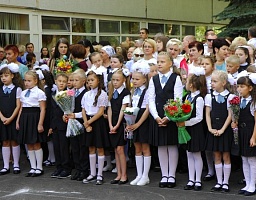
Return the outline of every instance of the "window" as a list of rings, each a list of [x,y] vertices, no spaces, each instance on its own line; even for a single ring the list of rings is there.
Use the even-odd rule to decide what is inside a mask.
[[[9,44],[22,44],[24,45],[30,41],[29,36],[28,34],[24,34],[10,33],[0,33],[0,46],[3,47],[4,47]]]
[[[85,36],[77,35],[73,35],[72,38],[72,44],[76,44],[80,41],[84,39],[88,39],[91,43],[95,41],[96,41],[96,36]]]
[[[180,34],[180,25],[172,24],[165,24],[165,35],[174,35],[179,36]]]
[[[109,41],[112,46],[119,46],[120,43],[119,38],[118,36],[100,36],[99,41]]]
[[[0,29],[9,30],[29,30],[29,19],[28,15],[19,14],[5,13],[0,12]]]
[[[151,34],[164,33],[164,24],[149,23],[148,24],[149,33]]]
[[[67,38],[68,40],[69,41],[70,41],[70,37],[66,35],[42,35],[42,46],[44,47],[48,47],[46,48],[50,49],[56,45],[57,41],[61,38]]]
[[[119,35],[120,31],[120,22],[118,21],[106,21],[100,20],[99,23],[99,32],[102,33],[118,33]]]
[[[96,31],[96,20],[92,19],[73,18],[72,19],[72,32],[89,33],[95,33]]]
[[[195,35],[195,26],[189,26],[183,25],[182,28],[182,35]]]
[[[59,17],[54,17],[42,16],[42,29],[45,31],[50,31],[48,30],[54,31],[64,32],[68,32],[70,31],[69,20],[71,18]]]
[[[139,34],[140,26],[139,22],[129,22],[123,21],[121,22],[122,30],[122,34]]]

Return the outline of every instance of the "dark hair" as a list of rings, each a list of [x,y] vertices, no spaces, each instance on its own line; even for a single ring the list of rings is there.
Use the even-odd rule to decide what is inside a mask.
[[[98,52],[94,52],[90,54],[89,57],[89,59],[92,63],[92,57],[97,56],[95,55],[100,55],[100,56],[102,55]]]
[[[41,55],[41,59],[46,58],[50,58],[50,54],[48,48],[46,47],[42,47],[40,51]],[[43,49],[45,49],[46,48],[48,53],[47,54],[45,57],[42,53]]]
[[[86,39],[79,41],[78,44],[82,44],[85,48],[90,47],[90,53],[93,53],[95,51],[93,47],[91,42],[87,39]]]
[[[189,49],[195,47],[197,48],[198,52],[202,50],[201,56],[202,55],[204,54],[204,47],[203,43],[198,41],[194,41],[194,42],[189,43],[188,47]]]
[[[13,44],[8,44],[10,45],[5,46],[4,50],[7,51],[8,50],[12,50],[14,53],[19,54],[19,51],[17,46]]]
[[[111,46],[111,45],[109,41],[100,41],[99,44],[103,46],[109,46],[107,45]]]
[[[117,58],[118,59],[120,63],[124,64],[124,57],[122,55],[118,54],[115,54],[110,57],[112,58]]]
[[[195,89],[200,91],[201,96],[204,98],[206,96],[207,92],[207,85],[205,75],[196,76],[194,73],[189,80],[189,83],[191,83]]]
[[[74,58],[78,58],[83,59],[85,58],[86,51],[83,45],[81,44],[75,44],[70,47],[70,51]]]
[[[253,26],[249,28],[248,31],[251,37],[255,38],[256,36],[256,26]]]
[[[208,36],[208,32],[212,32],[210,31],[214,32],[214,30],[213,29],[209,29],[205,31],[204,35],[205,37]]]
[[[146,34],[149,34],[149,30],[146,28],[142,28],[139,30],[145,30]]]
[[[256,85],[254,84],[253,83],[249,77],[247,76],[242,76],[244,77],[240,77],[237,81],[237,85],[239,84],[248,86],[252,86],[253,89],[252,90],[250,93],[250,94],[252,98],[252,103],[255,107],[256,101]]]
[[[0,76],[4,74],[13,74],[14,76],[12,80],[12,83],[16,86],[22,88],[20,89],[24,89],[24,83],[19,72],[17,73],[12,73],[8,67],[5,67],[1,69],[0,72]],[[2,81],[0,81],[0,85],[3,85]]]
[[[91,71],[89,73],[88,71],[87,78],[89,75],[93,75],[98,78],[99,82],[98,89],[98,91],[95,97],[94,101],[93,106],[97,106],[98,100],[98,98],[101,94],[102,90],[104,90],[104,80],[102,75],[97,75],[95,72]]]
[[[166,51],[166,45],[169,40],[169,38],[165,36],[159,36],[155,38],[156,43],[158,39],[159,40],[163,42],[163,47],[161,51]]]
[[[32,45],[34,48],[34,44],[30,42],[28,43],[26,43],[25,47],[27,48],[28,45]]]
[[[60,58],[60,53],[58,49],[58,48],[60,44],[61,43],[66,44],[68,49],[66,56],[69,57],[70,53],[69,46],[70,46],[68,40],[65,38],[60,38],[56,44],[55,46],[55,50],[54,53],[53,58],[58,59],[56,58]]]
[[[119,46],[117,47],[116,47],[115,51],[118,52],[117,49],[117,48],[121,48],[121,54],[117,53],[118,54],[123,56],[124,60],[125,63],[128,59],[127,56],[127,52],[126,48],[124,48]]]
[[[28,53],[26,56],[27,63],[31,63],[33,59],[34,58],[37,56],[33,53]]]
[[[228,46],[229,48],[230,45],[226,40],[225,38],[216,38],[218,39],[214,39],[212,44],[213,48],[213,53],[216,54],[215,48],[219,49],[223,46]]]
[[[44,74],[45,85],[47,85],[51,90],[53,88],[54,82],[54,78],[51,72],[50,72],[46,70],[42,70],[43,76]]]
[[[246,61],[249,65],[251,62],[250,55],[249,54],[249,50],[245,47],[240,46],[235,49],[237,50],[238,49],[242,50],[245,54],[246,56],[247,54],[247,58]],[[242,62],[242,64],[243,64],[243,63]]]

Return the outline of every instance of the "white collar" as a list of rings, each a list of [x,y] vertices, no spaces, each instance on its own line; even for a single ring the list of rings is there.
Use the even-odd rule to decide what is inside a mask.
[[[90,90],[93,94],[97,94],[98,91],[98,87],[95,88]]]
[[[217,96],[218,95],[220,94],[221,96],[225,96],[229,94],[229,92],[226,88],[223,92],[219,93],[215,91],[213,91],[213,95]]]
[[[247,66],[249,64],[246,62],[242,64],[239,65],[242,66]]]
[[[238,71],[233,74],[230,74],[235,78],[237,78],[238,74],[239,74]]]
[[[13,89],[15,87],[13,83],[11,83],[11,84],[7,86],[5,85],[3,85],[3,90],[6,88]]]
[[[30,91],[33,91],[38,89],[38,86],[34,86],[33,88],[30,88]],[[27,90],[29,90],[28,88]]]
[[[252,100],[252,97],[250,96],[246,97],[248,98],[243,98],[242,96],[241,101],[244,99],[247,101],[248,101]]]
[[[163,74],[159,72],[159,77],[162,78],[164,76],[169,77],[172,73],[172,69],[171,67],[170,71],[164,74]]]
[[[125,88],[123,84],[122,86],[117,89],[116,89],[113,91],[118,90],[116,91],[120,94],[123,90]]]
[[[198,90],[192,93],[191,94],[191,98],[193,98],[199,94],[200,94],[200,91]]]
[[[146,87],[145,85],[141,85],[143,86],[139,87],[142,92]],[[137,88],[136,87],[136,89],[137,89]]]
[[[79,93],[80,93],[86,88],[84,86],[78,89]],[[77,89],[76,88],[76,90],[77,90]]]

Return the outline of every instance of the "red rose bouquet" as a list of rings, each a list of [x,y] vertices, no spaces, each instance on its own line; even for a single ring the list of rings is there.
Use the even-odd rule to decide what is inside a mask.
[[[174,122],[183,122],[187,120],[191,115],[192,110],[193,106],[192,106],[190,101],[186,100],[185,101],[184,103],[181,102],[179,98],[174,99],[176,100],[172,99],[168,100],[167,102],[164,106],[165,116],[169,118],[169,120],[173,121]],[[188,132],[187,131],[185,126],[181,127],[178,127],[178,139],[180,144],[186,144],[191,138]]]
[[[229,102],[231,111],[232,113],[232,122],[237,123],[238,123],[240,108],[240,98],[238,96],[234,96]],[[234,140],[235,144],[238,145],[238,128],[233,128]]]

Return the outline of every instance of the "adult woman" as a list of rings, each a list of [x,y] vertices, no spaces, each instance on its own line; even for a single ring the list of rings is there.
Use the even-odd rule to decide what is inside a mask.
[[[12,62],[16,64],[18,64],[19,68],[19,72],[23,80],[24,78],[24,76],[27,71],[28,71],[28,67],[24,65],[17,61],[17,60],[19,53],[18,47],[15,45],[9,44],[11,45],[8,45],[4,48],[6,56],[7,61],[8,63],[12,63]]]
[[[202,43],[198,41],[193,41],[195,42],[191,42],[188,47],[189,47],[189,58],[191,63],[192,64],[188,65],[188,74],[190,73],[191,69],[195,67],[199,67],[200,66],[199,59],[200,56],[203,55],[204,51],[204,48],[203,43]]]
[[[50,54],[48,48],[46,47],[42,47],[40,51],[41,55],[39,62],[41,64],[47,64],[50,58]]]
[[[137,62],[141,62],[152,63],[156,64],[157,63],[156,58],[153,57],[155,56],[153,56],[157,49],[156,44],[156,42],[152,39],[145,39],[143,43],[142,48],[144,53],[144,57]]]
[[[228,56],[229,52],[228,51],[230,45],[229,44],[224,38],[218,38],[214,40],[213,41],[213,53],[215,54],[216,58],[215,69],[220,70],[226,71],[226,65],[225,60]]]
[[[108,70],[108,72],[106,73],[108,73],[111,67],[110,66],[110,57],[115,54],[115,51],[113,47],[109,45],[102,47],[100,51],[103,61],[103,66],[107,68]]]
[[[85,72],[89,69],[88,68],[86,61],[84,59],[86,51],[83,45],[79,44],[75,44],[71,46],[70,50],[72,57],[74,61],[73,71],[74,70],[78,68],[79,68],[83,69]]]
[[[96,51],[94,49],[92,45],[92,43],[87,39],[85,39],[80,41],[79,40],[78,44],[82,44],[84,46],[85,50],[85,60],[88,67],[90,68],[92,64],[91,63],[89,59],[90,54]]]
[[[164,36],[159,36],[155,38],[157,48],[157,52],[160,53],[162,51],[166,51],[166,45],[169,39],[168,37]]]

